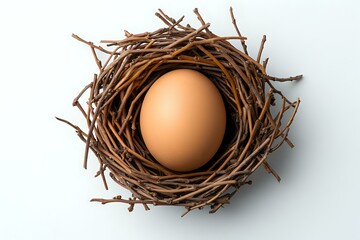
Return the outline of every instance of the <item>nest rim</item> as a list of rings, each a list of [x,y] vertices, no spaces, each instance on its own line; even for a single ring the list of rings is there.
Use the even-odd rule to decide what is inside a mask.
[[[94,75],[93,81],[83,89],[72,104],[80,109],[86,120],[88,128],[86,132],[66,120],[58,118],[75,128],[81,140],[85,142],[84,168],[87,168],[87,161],[90,149],[99,160],[99,170],[96,176],[101,176],[106,189],[108,188],[105,172],[108,168],[110,178],[118,184],[131,192],[132,196],[127,200],[118,195],[112,199],[95,198],[91,200],[103,203],[120,202],[129,204],[129,212],[138,204],[142,204],[147,211],[150,205],[164,205],[183,206],[186,210],[183,216],[192,210],[210,206],[210,213],[214,213],[225,204],[229,203],[232,197],[242,185],[252,183],[247,179],[261,165],[280,182],[280,178],[266,161],[268,155],[279,148],[286,141],[292,148],[293,144],[288,138],[288,133],[300,103],[300,99],[290,101],[272,85],[271,81],[286,81],[299,80],[303,75],[287,78],[276,78],[266,74],[267,58],[260,65],[260,60],[266,37],[263,37],[256,60],[249,56],[244,37],[240,34],[231,7],[229,13],[238,36],[220,37],[209,31],[210,23],[205,23],[197,9],[193,10],[202,24],[198,29],[182,25],[183,17],[178,20],[169,17],[161,9],[156,15],[165,23],[165,27],[150,33],[131,34],[125,31],[126,38],[122,40],[103,40],[108,47],[116,47],[112,51],[84,40],[76,35],[72,36],[80,41],[89,45],[99,69],[99,73]],[[152,157],[141,137],[139,122],[141,103],[147,91],[156,80],[166,72],[181,68],[193,69],[206,75],[216,86],[223,97],[228,120],[225,135],[227,136],[214,158],[209,163],[197,170],[189,172],[175,172],[164,167]],[[275,115],[269,111],[276,102],[276,96],[281,97],[281,107]],[[109,55],[103,66],[95,51],[101,51]],[[89,92],[87,106],[82,106],[79,100],[85,92]],[[240,40],[243,47],[242,51],[233,46],[228,40]],[[292,112],[284,125],[283,116],[286,111]]]

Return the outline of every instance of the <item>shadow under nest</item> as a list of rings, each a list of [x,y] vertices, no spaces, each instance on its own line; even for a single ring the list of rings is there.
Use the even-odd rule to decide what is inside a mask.
[[[260,63],[262,51],[266,40],[264,36],[256,59],[251,58],[247,51],[246,38],[241,35],[230,7],[230,14],[237,36],[219,37],[209,30],[210,23],[206,24],[196,8],[194,11],[201,25],[197,30],[189,25],[182,25],[183,17],[178,20],[173,19],[160,10],[156,14],[166,26],[155,31],[135,34],[125,31],[126,38],[121,40],[102,40],[108,46],[104,49],[73,34],[73,37],[89,46],[99,68],[99,73],[95,74],[93,81],[82,90],[73,102],[85,117],[88,129],[84,131],[77,126],[64,119],[57,118],[73,127],[82,141],[86,143],[84,165],[86,169],[89,150],[93,151],[99,161],[99,170],[96,176],[101,176],[107,190],[106,169],[113,181],[130,191],[133,196],[127,199],[117,196],[112,199],[91,199],[102,203],[119,202],[130,204],[129,211],[137,204],[141,204],[148,210],[148,205],[164,205],[183,206],[186,210],[183,215],[194,209],[201,209],[205,206],[210,206],[210,213],[214,213],[225,204],[229,203],[231,198],[242,185],[250,183],[249,176],[261,165],[279,180],[281,179],[266,161],[268,155],[286,142],[293,147],[287,136],[301,100],[290,101],[272,85],[271,81],[288,81],[301,79],[302,75],[286,78],[275,78],[266,73],[267,59]],[[224,100],[227,116],[227,125],[224,140],[216,155],[204,166],[194,171],[183,173],[171,171],[158,163],[148,151],[141,136],[139,125],[139,115],[142,101],[147,91],[158,78],[167,72],[179,68],[193,69],[204,74],[216,85]],[[102,64],[97,55],[98,50],[108,55],[108,59]],[[229,40],[239,40],[243,48],[243,52],[232,45]],[[88,92],[87,104],[83,107],[78,100]],[[271,107],[280,103],[279,111],[274,113]],[[290,112],[289,117],[284,117],[286,112]]]

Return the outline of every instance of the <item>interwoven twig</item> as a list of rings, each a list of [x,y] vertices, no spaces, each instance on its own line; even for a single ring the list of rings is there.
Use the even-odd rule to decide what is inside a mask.
[[[231,8],[229,13],[238,36],[220,37],[210,31],[209,23],[205,23],[196,8],[194,11],[202,25],[198,29],[182,24],[183,17],[178,20],[172,19],[160,10],[156,14],[167,26],[150,33],[131,34],[125,30],[126,38],[121,40],[104,40],[108,47],[104,48],[86,41],[75,35],[73,37],[89,45],[99,69],[92,82],[84,88],[74,100],[73,105],[78,107],[85,117],[88,128],[86,132],[66,120],[58,118],[75,128],[80,138],[86,143],[84,165],[86,169],[89,149],[98,157],[100,167],[97,175],[101,176],[107,189],[105,170],[108,169],[111,179],[132,192],[132,198],[124,199],[119,196],[109,199],[91,199],[102,203],[119,202],[130,204],[129,211],[137,204],[142,204],[147,210],[149,204],[182,206],[186,208],[185,214],[194,209],[200,209],[207,205],[211,207],[210,213],[215,212],[230,200],[241,186],[251,182],[247,179],[261,164],[280,181],[280,178],[266,161],[267,156],[274,151],[285,141],[292,147],[292,142],[287,138],[289,129],[301,100],[291,102],[279,91],[274,88],[270,81],[287,81],[300,79],[301,75],[288,78],[273,78],[266,73],[267,58],[261,65],[260,60],[266,37],[263,37],[256,61],[248,55],[245,39],[240,33]],[[169,71],[178,68],[194,69],[206,75],[216,85],[223,97],[226,107],[228,122],[223,144],[213,159],[207,165],[196,171],[185,173],[177,173],[163,167],[151,156],[144,143],[139,128],[139,114],[144,95],[157,78]],[[109,55],[107,60],[103,65],[97,56],[98,50]],[[78,101],[85,92],[89,92],[87,104],[84,108]],[[234,47],[228,40],[240,40],[243,47],[243,52]],[[271,108],[276,102],[276,95],[281,99],[278,113]],[[291,111],[290,117],[283,119],[286,111]]]

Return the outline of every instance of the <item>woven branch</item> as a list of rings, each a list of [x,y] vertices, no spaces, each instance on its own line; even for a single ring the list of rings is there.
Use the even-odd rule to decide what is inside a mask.
[[[196,8],[194,11],[202,25],[196,29],[182,23],[184,17],[176,20],[168,16],[161,10],[156,14],[166,26],[153,32],[134,34],[125,31],[126,38],[121,40],[106,40],[102,41],[107,47],[98,46],[75,35],[72,36],[90,47],[100,72],[94,75],[93,81],[83,89],[73,102],[85,117],[88,129],[84,131],[75,125],[63,119],[57,118],[73,127],[82,141],[86,143],[84,165],[86,169],[89,150],[93,151],[99,161],[99,170],[96,176],[101,176],[107,190],[105,173],[107,169],[112,180],[132,193],[132,198],[126,199],[117,196],[112,199],[91,199],[100,203],[120,202],[130,204],[129,211],[137,204],[141,204],[148,210],[148,205],[165,205],[182,206],[186,208],[184,215],[192,210],[210,206],[210,213],[214,213],[225,204],[229,203],[231,198],[242,185],[252,183],[247,179],[261,164],[280,181],[279,177],[266,161],[268,155],[277,149],[285,140],[292,148],[292,144],[288,137],[289,129],[300,103],[299,99],[293,102],[289,100],[272,85],[270,81],[288,81],[301,79],[301,75],[288,78],[275,78],[266,73],[267,58],[261,65],[260,61],[266,37],[263,37],[256,61],[248,55],[246,43],[238,28],[231,7],[230,10],[231,20],[238,35],[220,38],[209,30],[210,23],[206,24]],[[146,148],[139,129],[139,114],[144,96],[152,84],[165,73],[178,68],[187,68],[201,72],[214,82],[222,95],[225,103],[228,121],[224,141],[214,158],[206,165],[196,171],[185,173],[178,173],[165,168],[154,159]],[[103,65],[97,56],[98,50],[109,56]],[[84,93],[88,93],[87,105],[83,106],[78,102]],[[243,47],[242,51],[233,46],[229,40],[239,40]],[[272,107],[276,104],[282,104],[276,113]],[[284,114],[290,112],[285,120]]]

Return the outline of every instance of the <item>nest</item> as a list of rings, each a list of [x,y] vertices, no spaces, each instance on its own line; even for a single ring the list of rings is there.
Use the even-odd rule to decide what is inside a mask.
[[[107,171],[113,181],[132,192],[130,199],[117,196],[112,199],[103,199],[97,198],[91,200],[103,203],[118,202],[129,204],[129,212],[138,204],[143,205],[147,211],[150,205],[168,205],[185,207],[185,214],[192,210],[210,206],[210,213],[214,213],[231,199],[241,186],[251,183],[249,176],[262,165],[280,181],[280,178],[266,160],[269,154],[277,149],[285,142],[293,146],[288,137],[289,129],[301,100],[290,101],[272,85],[273,81],[288,81],[301,79],[301,75],[287,78],[275,78],[266,73],[267,59],[260,63],[266,37],[264,35],[256,60],[249,56],[246,44],[246,38],[241,35],[230,7],[230,16],[236,32],[236,36],[222,37],[212,33],[198,11],[194,9],[201,26],[197,28],[182,24],[183,17],[178,20],[173,19],[160,10],[156,14],[166,26],[155,31],[135,34],[125,31],[126,38],[119,40],[104,40],[106,47],[98,46],[75,35],[72,36],[90,47],[100,72],[94,75],[92,82],[86,86],[74,100],[73,105],[78,107],[86,119],[87,127],[86,131],[64,119],[58,119],[72,126],[82,141],[86,142],[84,165],[86,169],[89,150],[93,152],[99,160],[99,170],[96,175],[101,177],[107,190]],[[152,84],[164,73],[179,68],[192,69],[201,72],[214,82],[223,97],[227,113],[227,126],[224,140],[215,157],[206,165],[196,171],[181,173],[172,171],[159,164],[148,151],[141,136],[139,124],[139,114],[144,96]],[[97,55],[100,51],[109,56],[103,65]],[[84,93],[88,93],[87,104],[80,104],[79,100]],[[241,43],[243,50],[239,50],[230,42],[235,40]]]

